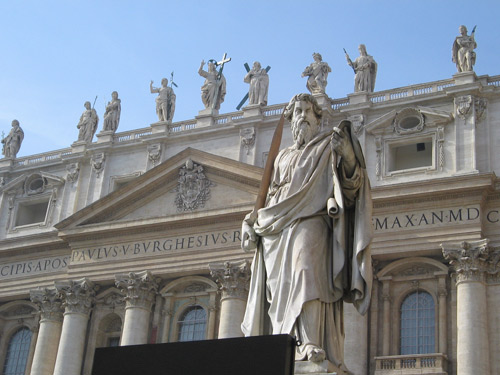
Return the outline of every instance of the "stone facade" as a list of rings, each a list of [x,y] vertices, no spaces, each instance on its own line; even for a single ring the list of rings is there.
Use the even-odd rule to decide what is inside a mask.
[[[94,348],[118,344],[173,342],[179,340],[183,320],[191,310],[203,317],[202,334],[205,339],[242,336],[238,326],[244,310],[251,256],[240,249],[241,220],[254,206],[272,134],[285,104],[247,107],[234,113],[204,115],[185,122],[156,123],[147,128],[112,134],[98,133],[96,143],[75,143],[69,148],[23,158],[0,159],[0,366],[4,365],[11,336],[24,326],[31,332],[26,374],[91,374]],[[327,130],[344,119],[351,119],[364,151],[374,199],[373,231],[374,289],[369,313],[362,317],[349,306],[345,306],[346,364],[355,374],[470,374],[470,366],[482,374],[499,374],[500,329],[497,316],[500,305],[499,249],[500,239],[500,160],[495,151],[500,135],[500,76],[476,76],[474,72],[463,72],[448,79],[379,92],[358,92],[339,99],[318,96],[326,114],[322,126]],[[416,292],[430,296],[433,339],[426,353],[402,354],[404,323],[401,307]],[[285,131],[281,147],[292,144],[290,132]]]

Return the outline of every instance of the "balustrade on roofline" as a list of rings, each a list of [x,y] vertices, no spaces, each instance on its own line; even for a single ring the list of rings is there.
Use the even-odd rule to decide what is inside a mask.
[[[72,154],[72,148],[66,148],[58,150],[44,153],[32,155],[15,159],[14,166],[25,166],[43,163],[61,159],[63,157]]]

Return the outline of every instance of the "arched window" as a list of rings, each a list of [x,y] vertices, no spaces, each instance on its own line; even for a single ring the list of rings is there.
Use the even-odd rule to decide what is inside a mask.
[[[408,295],[404,300],[401,306],[401,320],[400,351],[401,355],[435,353],[435,306],[433,298],[429,293],[422,291],[417,291]]]
[[[178,322],[179,326],[179,330],[178,341],[189,341],[204,340],[205,338],[207,315],[205,310],[199,305],[189,307],[182,315],[181,318]]]
[[[5,361],[3,375],[24,375],[26,367],[29,352],[32,333],[28,328],[24,327],[14,333],[11,338],[8,345],[6,359]]]

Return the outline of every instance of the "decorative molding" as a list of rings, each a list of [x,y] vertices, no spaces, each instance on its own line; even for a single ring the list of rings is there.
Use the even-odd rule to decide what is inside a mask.
[[[254,146],[255,142],[256,136],[255,128],[252,127],[250,128],[241,129],[240,132],[241,143],[242,147],[246,150],[246,154],[248,155],[250,151],[250,149]]]
[[[437,144],[438,164],[440,172],[441,171],[443,171],[445,160],[444,143],[445,139],[444,132],[444,127],[440,125],[437,129],[437,140],[436,138]]]
[[[416,264],[399,272],[400,275],[405,276],[406,276],[427,275],[431,273],[431,269],[428,267],[421,265]]]
[[[195,293],[204,292],[210,287],[206,284],[202,283],[192,283],[194,284],[190,284],[182,291],[185,293]]]
[[[394,131],[399,135],[404,135],[411,134],[423,131],[425,122],[424,117],[419,110],[409,107],[403,109],[397,113],[395,117],[393,122],[394,126]]]
[[[78,313],[87,315],[89,314],[95,300],[95,295],[96,287],[93,282],[86,278],[81,278],[83,279],[57,282],[55,282],[56,291],[61,294],[63,303],[65,310],[64,314],[71,313]]]
[[[156,295],[157,294],[158,282],[154,278],[150,271],[143,271],[137,273],[131,272],[127,274],[120,274],[115,276],[116,281],[115,284],[121,291],[125,295],[124,299],[126,303],[126,308],[143,308],[150,311]]]
[[[179,169],[178,183],[176,189],[173,191],[177,193],[175,200],[178,212],[189,211],[193,211],[199,208],[203,208],[206,202],[210,197],[210,187],[216,184],[212,182],[205,175],[203,166],[195,163],[189,158],[185,163],[185,165]]]
[[[37,305],[40,313],[41,321],[47,320],[48,321],[62,322],[63,318],[63,311],[64,311],[60,293],[57,292],[56,289],[42,288],[37,288],[39,289],[30,290],[30,297],[31,301]]]
[[[246,260],[236,262],[213,263],[208,265],[213,279],[219,284],[219,289],[222,293],[222,299],[229,298],[237,298],[246,300],[249,288],[250,270],[249,262]]]
[[[382,137],[380,136],[376,136],[375,138],[376,152],[376,162],[375,173],[377,177],[377,180],[380,180],[381,176],[382,166],[383,144]]]

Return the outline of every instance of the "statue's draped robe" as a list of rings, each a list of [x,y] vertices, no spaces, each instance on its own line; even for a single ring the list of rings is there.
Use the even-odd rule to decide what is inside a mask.
[[[305,302],[320,300],[325,316],[316,322],[324,331],[325,335],[320,345],[326,350],[327,359],[338,365],[343,362],[343,333],[342,300],[352,302],[361,313],[365,313],[369,305],[372,277],[371,261],[369,249],[372,233],[370,188],[366,172],[358,162],[352,178],[346,178],[343,168],[331,146],[330,133],[315,136],[303,149],[295,150],[291,147],[281,151],[275,162],[272,179],[265,208],[259,210],[254,229],[260,240],[254,257],[248,302],[242,327],[243,333],[247,336],[267,334],[295,334]]]
[[[78,125],[79,131],[78,141],[84,141],[90,144],[94,135],[97,129],[98,119],[97,112],[92,108],[88,110],[85,110],[81,116],[80,120]]]
[[[14,126],[10,131],[8,135],[2,140],[3,144],[4,142],[3,153],[6,158],[12,157],[10,158],[15,158],[20,149],[22,142],[24,138],[24,133],[20,126]]]
[[[472,35],[469,36],[465,35],[456,37],[455,41],[452,47],[452,61],[456,64],[458,72],[472,71],[475,64],[476,54],[473,50],[477,47],[477,43],[475,41]]]
[[[226,91],[226,80],[223,74],[220,78],[221,79],[217,79],[218,73],[217,71],[209,72],[204,71],[200,69],[199,74],[206,79],[201,89],[201,93],[202,101],[206,108],[211,108],[216,110],[220,109],[221,102],[224,102]]]
[[[375,61],[371,55],[367,55],[365,56],[359,56],[352,64],[355,71],[355,87],[354,91],[357,92],[363,91],[372,92],[374,91],[376,76],[377,69],[377,65]]]
[[[119,124],[121,109],[121,99],[114,99],[108,103],[104,116],[103,125],[103,131],[111,131],[116,132]]]
[[[269,77],[265,69],[260,69],[258,72],[252,69],[245,77],[243,81],[250,84],[249,95],[249,104],[256,104],[267,105],[268,95]]]

